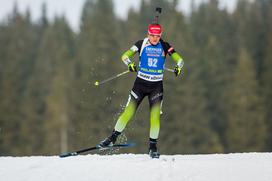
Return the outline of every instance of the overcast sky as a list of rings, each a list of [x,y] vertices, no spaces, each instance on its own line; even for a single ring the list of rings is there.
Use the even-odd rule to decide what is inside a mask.
[[[0,0],[0,20],[1,22],[6,19],[8,12],[9,14],[12,10],[14,3],[17,2],[18,6],[20,12],[24,12],[28,8],[30,9],[33,21],[39,18],[41,14],[41,5],[44,1],[47,5],[47,14],[49,19],[53,19],[55,15],[60,15],[64,14],[75,31],[78,29],[79,21],[81,14],[82,7],[85,1],[86,0]],[[113,0],[115,7],[115,11],[120,18],[126,18],[127,11],[131,7],[138,9],[141,0]],[[236,0],[220,0],[220,7],[226,7],[231,10],[235,7]],[[179,9],[186,13],[188,13],[190,6],[191,0],[180,0]],[[194,0],[197,2],[206,1],[204,0]]]

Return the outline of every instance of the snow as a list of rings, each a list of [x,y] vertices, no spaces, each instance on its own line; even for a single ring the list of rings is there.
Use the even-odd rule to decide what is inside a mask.
[[[20,157],[0,157],[0,180],[7,181],[272,181],[272,153],[239,153],[234,154],[221,154],[199,155],[163,155],[158,159],[151,159],[148,155],[142,154],[132,154],[100,155],[89,155],[61,158],[57,156],[42,156]]]

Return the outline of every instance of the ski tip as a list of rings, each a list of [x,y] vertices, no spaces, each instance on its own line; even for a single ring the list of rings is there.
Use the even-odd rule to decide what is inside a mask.
[[[75,152],[71,153],[65,153],[58,156],[61,158],[63,158],[71,156],[76,156],[78,154]]]
[[[60,158],[64,158],[70,156],[68,153],[63,154],[59,155]]]

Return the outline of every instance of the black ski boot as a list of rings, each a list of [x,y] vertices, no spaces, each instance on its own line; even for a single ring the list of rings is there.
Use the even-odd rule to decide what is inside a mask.
[[[149,156],[152,158],[159,158],[160,156],[160,154],[159,153],[156,144],[157,146],[157,140],[155,139],[150,138],[149,145]]]
[[[111,135],[104,140],[99,143],[100,148],[101,147],[105,147],[113,145],[116,141],[118,136],[122,133],[119,132],[114,130]]]

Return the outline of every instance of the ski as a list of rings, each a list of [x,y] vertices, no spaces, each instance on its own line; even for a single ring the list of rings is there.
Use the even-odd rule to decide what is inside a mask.
[[[122,148],[131,147],[135,146],[135,143],[126,143],[122,144],[116,144],[104,147],[102,147],[98,145],[96,146],[83,149],[73,152],[64,153],[58,156],[61,158],[69,157],[72,156],[76,156],[80,154],[88,152],[94,150],[102,151],[103,150],[107,150],[115,148]]]

